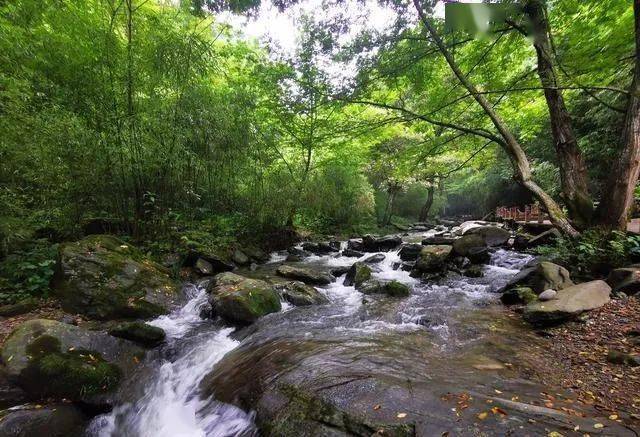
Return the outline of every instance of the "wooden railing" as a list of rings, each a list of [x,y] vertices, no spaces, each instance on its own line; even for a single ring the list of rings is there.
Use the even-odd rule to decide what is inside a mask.
[[[525,222],[536,221],[540,223],[549,218],[546,213],[540,209],[539,205],[534,204],[532,205],[526,205],[523,212],[517,207],[500,207],[496,208],[496,216],[505,220],[511,220]]]

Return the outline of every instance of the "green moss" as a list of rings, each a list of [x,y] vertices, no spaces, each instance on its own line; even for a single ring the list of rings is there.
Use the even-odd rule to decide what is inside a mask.
[[[371,279],[371,270],[368,266],[361,264],[356,264],[356,271],[354,279],[354,284],[357,286],[361,285],[361,284],[370,279]]]
[[[55,337],[48,335],[41,335],[28,345],[26,349],[30,357],[29,365],[23,371],[21,380],[28,391],[41,397],[52,397],[79,400],[87,396],[106,393],[114,389],[118,384],[121,378],[121,372],[118,367],[104,360],[98,352],[85,350],[71,350],[64,352],[60,350],[60,341]]]
[[[408,286],[397,281],[393,280],[385,285],[385,290],[388,295],[393,296],[409,296],[410,290]]]
[[[166,335],[163,329],[137,321],[138,322],[122,323],[108,331],[110,335],[136,342],[142,345],[152,347],[157,345],[164,341]]]

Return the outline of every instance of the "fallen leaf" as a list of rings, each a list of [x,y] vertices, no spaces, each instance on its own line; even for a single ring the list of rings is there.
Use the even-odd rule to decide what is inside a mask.
[[[616,420],[618,419],[618,415],[617,414],[613,414],[609,416],[609,419],[612,420]]]
[[[405,413],[398,413],[397,416],[397,418],[404,418],[408,415]]]
[[[488,414],[487,412],[482,412],[478,414],[477,417],[479,420],[483,420],[487,418]]]
[[[379,404],[376,405],[372,408],[375,410],[379,410],[381,407],[381,405]]]
[[[603,428],[605,426],[601,423],[596,423],[595,425],[594,423],[594,428],[599,429]]]

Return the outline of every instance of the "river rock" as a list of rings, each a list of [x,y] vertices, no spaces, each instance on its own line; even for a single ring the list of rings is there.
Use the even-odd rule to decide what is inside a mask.
[[[364,247],[362,239],[349,239],[347,242],[347,248],[353,250],[360,252],[364,252]]]
[[[248,325],[254,322],[259,318],[267,314],[280,311],[281,307],[279,296],[274,287],[262,280],[246,278],[236,274],[228,272],[217,275],[208,287],[209,297],[213,313],[219,316],[224,320],[234,325]]]
[[[571,286],[558,291],[556,299],[548,302],[535,302],[526,306],[523,315],[526,321],[536,326],[545,326],[557,324],[573,318],[586,311],[601,307],[610,301],[610,297],[611,287],[605,282],[600,280],[596,280]]]
[[[60,245],[53,285],[54,293],[59,298],[63,308],[70,313],[81,313],[87,317],[101,320],[131,318],[151,318],[168,312],[169,308],[176,302],[178,295],[178,288],[169,276],[166,269],[148,259],[136,248],[112,236],[104,235],[94,235],[73,243]]]
[[[362,262],[369,264],[374,264],[382,262],[385,258],[385,255],[381,254],[376,254],[368,257],[362,260]]]
[[[457,255],[466,257],[470,252],[485,249],[487,246],[484,240],[481,235],[473,234],[468,234],[470,235],[465,235],[457,239],[453,242],[453,249]]]
[[[144,354],[143,350],[131,343],[97,331],[88,331],[79,327],[55,321],[42,319],[34,319],[23,323],[14,330],[7,339],[2,349],[1,355],[8,378],[15,382],[34,398],[62,398],[100,404],[110,403],[108,394],[113,392],[124,379],[131,374]]]
[[[537,295],[531,288],[527,287],[520,286],[516,286],[507,290],[502,294],[501,299],[502,303],[506,305],[510,305],[527,304],[537,301]]]
[[[640,291],[640,266],[632,265],[633,266],[615,269],[611,271],[606,281],[611,286],[614,293],[622,292],[628,295],[633,295]]]
[[[445,263],[451,254],[452,250],[452,246],[448,245],[429,245],[422,248],[414,267],[416,270],[422,273],[436,271],[442,269]]]
[[[355,262],[350,268],[346,275],[344,280],[343,285],[348,286],[356,285],[356,287],[363,283],[371,278],[371,268],[365,264],[361,262]]]
[[[364,256],[364,253],[362,252],[347,248],[342,251],[342,255],[346,257],[351,257],[360,258]]]
[[[298,280],[308,284],[321,285],[326,285],[332,282],[333,278],[329,273],[312,269],[312,268],[301,267],[285,265],[280,265],[276,271],[277,274],[286,278]]]
[[[283,299],[295,306],[304,306],[324,304],[329,303],[329,299],[313,287],[298,281],[293,281],[283,284],[275,285],[278,290],[283,298]]]
[[[403,261],[415,261],[420,253],[422,249],[422,244],[412,243],[410,244],[406,244],[402,246],[399,252],[400,259]]]
[[[82,436],[88,417],[77,407],[70,404],[61,403],[43,406],[39,405],[24,405],[14,409],[0,412],[0,435],[4,437],[37,437],[41,436],[54,437]]]
[[[390,281],[370,279],[355,287],[358,291],[366,295],[373,294],[386,294],[390,296],[399,297],[410,296],[410,290],[408,286],[399,282],[394,280]]]
[[[139,321],[127,322],[119,324],[109,330],[110,335],[132,341],[145,347],[155,347],[162,343],[165,339],[166,335],[164,330],[158,327],[147,324]]]
[[[231,259],[236,265],[241,266],[246,266],[250,264],[251,260],[247,254],[240,249],[236,248],[232,253],[231,255]]]
[[[537,298],[541,301],[547,301],[555,299],[557,296],[557,291],[552,289],[548,289],[544,291]]]
[[[398,247],[402,242],[402,238],[398,236],[389,236],[377,237],[370,235],[365,235],[362,240],[363,244],[363,251],[368,252],[374,252],[389,251],[394,249]]]
[[[548,289],[561,290],[573,285],[568,270],[561,266],[546,261],[526,267],[517,274],[499,291],[503,291],[516,286],[524,286],[532,288],[537,295]]]
[[[479,226],[468,229],[463,232],[463,236],[472,235],[479,235],[483,240],[485,246],[493,247],[502,245],[508,242],[510,235],[509,231],[495,225],[486,225],[484,226]]]

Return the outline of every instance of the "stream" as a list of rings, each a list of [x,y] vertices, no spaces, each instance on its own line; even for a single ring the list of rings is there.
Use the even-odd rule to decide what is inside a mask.
[[[343,276],[327,286],[317,288],[331,300],[329,304],[296,308],[284,302],[281,312],[267,315],[249,327],[236,330],[214,320],[200,318],[200,311],[208,304],[204,285],[185,285],[188,302],[180,309],[149,323],[166,330],[167,343],[149,354],[134,383],[125,388],[124,402],[109,413],[95,417],[87,429],[86,436],[143,436],[153,437],[246,436],[260,435],[259,429],[270,435],[442,435],[447,432],[457,435],[539,435],[553,429],[570,430],[586,419],[572,419],[540,405],[540,392],[550,392],[561,398],[560,389],[545,387],[529,377],[534,364],[527,352],[542,347],[539,338],[501,305],[495,292],[532,259],[529,255],[500,249],[493,252],[481,278],[468,278],[453,272],[434,282],[422,282],[409,276],[409,272],[393,268],[400,261],[398,252],[382,252],[386,258],[374,266],[374,278],[395,279],[412,287],[411,296],[402,299],[373,294],[365,297],[351,286],[343,286]],[[325,270],[334,267],[352,265],[358,258],[331,255],[313,256],[295,264]],[[282,254],[272,254],[272,260],[254,270],[239,269],[237,273],[257,278],[274,278],[276,267],[284,262]],[[406,242],[419,242],[423,234],[404,236]]]

